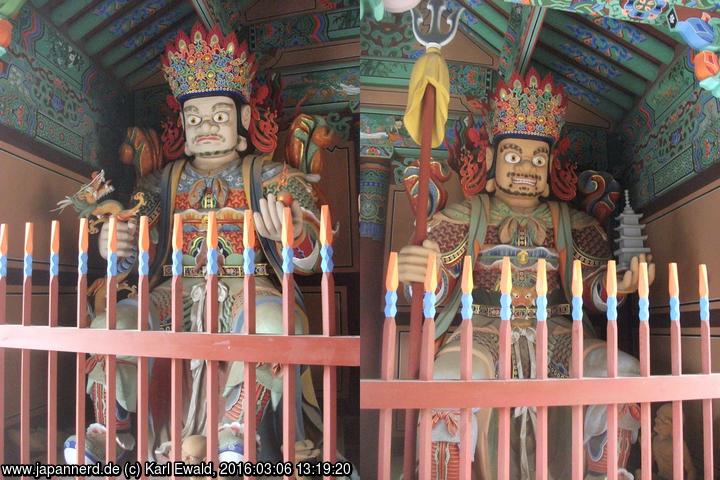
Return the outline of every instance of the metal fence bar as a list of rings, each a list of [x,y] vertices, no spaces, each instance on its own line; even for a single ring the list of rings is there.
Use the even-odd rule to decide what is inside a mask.
[[[0,326],[6,324],[6,301],[7,279],[7,259],[8,237],[8,228],[7,224],[1,224],[0,227]],[[5,348],[0,347],[0,386],[0,432],[5,432],[5,356]],[[0,464],[5,463],[4,454],[4,434],[0,434]],[[4,478],[2,472],[0,472],[0,480]]]
[[[643,262],[640,266],[638,285],[639,306],[639,352],[640,376],[646,378],[651,376],[650,365],[649,320],[649,292],[648,269],[647,263]],[[640,433],[641,453],[641,472],[642,480],[651,480],[652,468],[652,458],[651,443],[652,437],[651,414],[651,405],[648,401],[641,403],[641,429]]]
[[[511,337],[511,301],[512,279],[509,257],[503,257],[500,285],[501,297],[501,316],[499,336],[499,379],[508,381],[512,376]],[[510,480],[510,406],[501,406],[498,411],[498,480]]]
[[[106,327],[108,331],[116,330],[117,278],[117,219],[113,215],[109,222],[106,283]],[[116,355],[105,355],[106,389],[106,439],[105,446],[106,462],[114,461],[116,457],[116,365]]]
[[[547,378],[548,356],[547,302],[547,286],[546,263],[545,259],[539,259],[537,264],[536,303],[537,310],[536,337],[536,378],[543,380]],[[548,480],[548,408],[540,405],[537,409],[536,450],[536,480]]]
[[[30,444],[30,371],[30,350],[21,349],[20,396],[20,462],[25,464],[29,463],[30,457],[29,442]],[[21,323],[23,327],[31,326],[32,286],[32,264],[33,242],[33,223],[26,223],[25,235],[24,258],[24,273],[22,297],[22,312]]]
[[[320,231],[322,279],[321,284],[323,336],[332,337],[337,333],[335,313],[335,285],[333,273],[333,233],[329,205],[322,205]],[[323,368],[323,461],[328,462],[335,462],[337,449],[336,441],[337,433],[337,368],[326,364]],[[328,480],[333,477],[325,475],[323,479]]]
[[[460,347],[461,367],[460,376],[461,380],[471,380],[473,375],[472,366],[473,342],[472,311],[473,269],[472,256],[466,255],[463,264],[461,287],[462,291],[462,306],[461,313],[462,317]],[[461,478],[471,478],[472,468],[472,462],[474,454],[472,450],[472,408],[463,408],[461,414],[460,437],[461,435],[459,472]]]
[[[244,275],[244,299],[243,312],[245,335],[256,335],[256,305],[255,300],[256,296],[255,269],[255,253],[256,241],[253,214],[249,208],[244,211],[243,236]],[[244,393],[243,401],[244,421],[244,458],[249,462],[255,462],[257,457],[256,432],[256,363],[246,361],[244,371],[244,381],[243,385]],[[255,478],[246,475],[246,479]]]
[[[150,260],[149,255],[150,237],[148,216],[141,216],[139,224],[138,245],[139,256],[138,267],[138,331],[143,332],[149,330],[149,307],[150,303],[149,286],[149,272]],[[149,422],[149,358],[145,356],[139,356],[137,360],[137,384],[138,388],[137,401],[137,462],[143,462],[148,460],[149,446],[148,432]],[[141,477],[144,478],[144,472],[141,472]]]
[[[88,218],[80,218],[78,237],[78,274],[77,287],[76,326],[78,330],[88,328],[87,309],[87,281],[88,259]],[[75,419],[76,441],[76,460],[79,465],[85,464],[85,412],[86,402],[85,373],[87,361],[85,351],[79,350],[76,354],[76,404]]]
[[[217,222],[215,211],[210,211],[208,216],[207,257],[206,306],[206,335],[218,334],[218,310],[219,304],[218,289],[219,260]],[[206,376],[206,394],[207,412],[206,416],[207,460],[217,465],[218,461],[218,416],[219,364],[217,360],[208,360]]]
[[[432,379],[433,373],[433,365],[435,354],[435,310],[437,282],[437,270],[436,255],[432,252],[428,257],[424,289],[423,309],[424,321],[421,340],[419,379],[427,381]],[[419,412],[419,443],[418,447],[419,465],[419,479],[426,479],[431,477],[432,457],[432,409],[424,409]]]
[[[395,317],[397,310],[398,269],[397,260],[397,252],[390,252],[386,275],[385,318],[383,329],[383,336],[381,366],[381,378],[386,381],[392,380],[395,376],[396,358],[396,330]],[[378,480],[391,480],[392,440],[392,416],[394,411],[390,408],[379,410],[378,456]]]
[[[47,390],[47,464],[57,464],[57,362],[58,352],[48,351],[47,366],[48,385]],[[58,326],[58,291],[59,259],[59,221],[53,221],[51,225],[50,258],[49,273],[48,314],[48,326],[52,328]]]
[[[184,328],[184,315],[182,274],[183,270],[182,264],[183,250],[183,226],[180,214],[174,214],[173,220],[172,243],[171,312],[171,332],[182,332]],[[173,462],[181,461],[182,427],[184,406],[182,401],[183,391],[183,359],[171,359],[170,364],[170,372],[171,378],[170,385],[171,391],[170,420],[171,458]]]
[[[283,335],[290,336],[295,335],[295,317],[294,313],[295,303],[295,287],[293,273],[293,246],[294,235],[291,210],[285,206],[283,210],[281,241],[282,240],[283,275],[282,284],[283,318]],[[283,375],[283,392],[282,397],[283,411],[283,458],[285,462],[295,462],[295,447],[296,435],[295,426],[296,418],[295,405],[296,379],[295,365],[287,363],[282,365]],[[285,479],[290,480],[291,476],[284,476]]]
[[[582,320],[583,316],[582,305],[583,283],[581,265],[580,260],[574,260],[572,272],[572,344],[571,377],[580,379],[584,377],[583,364],[584,356],[583,327]],[[573,405],[572,410],[572,480],[584,480],[584,449],[583,426],[583,405]]]
[[[617,315],[617,288],[616,267],[615,260],[610,260],[607,264],[606,276],[607,306],[606,316],[607,320],[607,335],[606,349],[607,377],[612,378],[618,377],[618,338]],[[618,466],[618,404],[608,404],[607,409],[607,430],[608,440],[606,449],[607,455],[606,463],[608,480],[617,480]]]
[[[698,291],[699,295],[701,328],[701,357],[702,373],[707,374],[711,374],[711,350],[709,300],[709,293],[707,271],[706,265],[702,264],[699,267]],[[703,433],[704,465],[704,476],[705,480],[712,480],[714,472],[713,457],[713,426],[712,403],[712,399],[703,399]]]
[[[671,340],[671,359],[672,375],[677,376],[682,375],[681,336],[679,302],[679,289],[677,271],[677,265],[674,263],[669,263],[669,282],[668,287],[670,299]],[[684,463],[683,454],[683,422],[682,401],[677,400],[672,402],[673,422],[673,476],[674,480],[683,480]]]

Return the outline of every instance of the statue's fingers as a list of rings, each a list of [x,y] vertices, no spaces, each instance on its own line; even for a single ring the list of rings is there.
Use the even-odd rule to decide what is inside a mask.
[[[275,206],[276,217],[278,220],[278,229],[281,233],[282,231],[282,226],[284,218],[284,205],[282,202],[276,201]],[[298,235],[296,234],[299,233],[294,231],[294,235]],[[293,225],[294,227],[294,222]]]
[[[650,285],[654,282],[655,276],[655,264],[651,262],[648,266],[648,284]]]
[[[433,250],[438,253],[439,253],[440,249],[438,243],[430,239],[425,239],[422,244],[423,247]]]
[[[618,286],[618,290],[625,291],[626,291],[630,288],[632,277],[632,272],[629,270],[623,273],[623,275],[619,285]]]
[[[432,250],[429,249],[423,246],[409,245],[402,248],[400,252],[401,255],[409,254],[410,255],[422,255],[426,257]],[[436,251],[432,253],[437,253]]]
[[[257,212],[253,213],[256,231],[264,238],[272,238],[266,227],[263,218],[261,214]],[[262,210],[262,203],[261,208]]]
[[[402,256],[399,260],[399,264],[403,264],[423,266],[427,266],[428,256],[426,255],[408,255]]]
[[[412,282],[424,282],[426,268],[418,267],[400,267],[399,265],[398,272],[399,279],[402,279],[405,283]]]
[[[268,208],[270,216],[275,229],[279,233],[281,232],[282,222],[282,215],[278,215],[278,202],[273,194],[269,194],[267,198]]]
[[[270,233],[275,233],[275,227],[272,221],[272,218],[269,211],[270,209],[268,202],[264,199],[260,199],[259,203],[260,209],[260,215],[262,219],[262,224],[263,224],[268,235],[263,235],[270,239]],[[270,232],[271,229],[274,232]]]

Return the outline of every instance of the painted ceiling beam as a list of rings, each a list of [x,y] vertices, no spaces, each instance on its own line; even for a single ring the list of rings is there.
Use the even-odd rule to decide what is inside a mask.
[[[480,11],[476,11],[474,6],[464,0],[456,1],[450,1],[448,10],[453,11],[463,5],[466,9],[460,18],[462,23],[466,25],[469,29],[488,43],[496,52],[500,52],[503,44],[503,37],[498,31],[503,32],[507,27],[507,19],[488,5],[484,5]],[[496,29],[493,28],[489,25],[493,25]]]
[[[582,70],[575,67],[564,60],[544,50],[538,48],[532,59],[536,61],[576,83],[585,87],[592,92],[609,100],[628,110],[631,109],[635,102],[634,98],[612,87],[610,83],[601,78],[596,77],[587,73]]]
[[[579,64],[592,71],[602,78],[607,78],[617,83],[621,83],[634,93],[641,95],[645,92],[647,85],[646,81],[642,77],[627,69],[625,65],[609,60],[574,39],[558,33],[547,27],[541,34],[540,41],[560,53],[570,58]]]
[[[102,28],[101,24],[107,27],[112,21],[120,18],[134,9],[141,4],[141,0],[123,0],[117,1],[109,0],[105,0],[90,12],[73,23],[68,29],[68,34],[73,41],[78,41],[87,35],[96,28]]]
[[[227,34],[234,30],[234,25],[231,24],[230,16],[231,12],[227,12],[226,9],[219,0],[191,0],[192,5],[195,10],[207,29],[211,28],[214,24],[219,24],[224,34]],[[243,1],[240,7],[247,8],[248,1]],[[223,14],[219,16],[218,12],[223,12]]]
[[[546,23],[580,43],[609,59],[624,66],[643,78],[652,81],[657,77],[659,70],[658,65],[597,31],[573,19],[567,14],[549,16],[545,19]],[[564,51],[563,45],[556,45],[549,38],[547,42],[560,51]]]
[[[607,17],[598,17],[584,16],[585,19],[620,40],[630,44],[648,54],[662,63],[669,64],[673,60],[675,52],[673,47],[662,41],[640,28],[630,23]],[[549,14],[559,14],[559,12],[550,12]]]
[[[592,16],[603,16],[625,21],[658,24],[666,23],[667,14],[672,5],[676,5],[705,10],[713,10],[717,8],[717,0],[652,0],[648,1],[632,0],[614,0],[586,2],[579,2],[575,0],[508,0],[514,3],[544,7]]]
[[[187,15],[165,29],[158,32],[151,38],[147,40],[135,50],[129,50],[120,45],[111,50],[101,58],[101,63],[107,67],[118,66],[122,63],[130,61],[134,58],[139,57],[145,61],[153,55],[157,55],[163,52],[167,44],[174,40],[175,36],[180,29],[188,33],[191,27],[196,21],[196,17],[191,10]]]
[[[508,81],[514,72],[524,73],[529,63],[536,45],[547,9],[536,7],[527,7],[515,4],[511,10],[510,19],[506,30],[499,63],[499,76]]]
[[[506,17],[484,1],[474,0],[455,0],[449,3],[449,11],[454,11],[457,5],[463,6],[466,10],[464,16],[473,15],[476,17],[489,24],[497,26],[500,31],[504,30],[503,26],[507,26],[508,22]]]
[[[565,93],[569,98],[582,104],[602,117],[610,119],[615,122],[623,118],[626,112],[618,105],[592,92],[580,85],[547,68],[538,62],[533,62],[533,65],[541,75],[552,73],[556,83],[562,85]]]
[[[493,55],[499,55],[500,50],[498,49],[482,37],[468,26],[465,22],[461,21],[460,30],[477,45],[482,49]]]
[[[139,15],[134,12],[129,19],[125,19],[123,25],[113,31],[107,29],[92,37],[86,44],[87,51],[92,55],[105,53],[115,46],[115,42],[122,41],[123,46],[132,41],[137,42],[138,37],[149,37],[171,24],[188,13],[193,8],[186,2],[179,2],[175,0],[163,0],[157,2]]]

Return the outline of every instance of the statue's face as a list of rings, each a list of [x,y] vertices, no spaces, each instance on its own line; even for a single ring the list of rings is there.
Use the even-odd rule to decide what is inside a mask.
[[[548,177],[550,157],[549,145],[545,141],[539,140],[512,138],[505,138],[499,142],[497,149],[495,171],[495,180],[496,188],[511,196],[522,197],[539,197],[546,191],[548,184]]]
[[[226,96],[205,97],[193,98],[186,101],[183,106],[183,115],[186,143],[186,155],[210,157],[224,155],[235,150],[238,144],[238,116],[235,104],[231,98]]]

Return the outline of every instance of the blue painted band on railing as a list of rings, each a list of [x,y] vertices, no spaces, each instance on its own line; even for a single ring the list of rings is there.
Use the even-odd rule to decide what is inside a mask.
[[[0,255],[0,278],[8,276],[7,275],[7,256],[3,255]]]
[[[86,275],[88,270],[88,256],[87,252],[80,252],[78,255],[78,270],[80,275]]]
[[[50,258],[49,273],[51,277],[57,277],[59,274],[59,254],[57,253],[51,253]]]
[[[172,272],[173,276],[183,276],[183,267],[182,262],[183,254],[181,250],[173,250],[172,257]]]
[[[511,309],[512,302],[510,294],[502,293],[500,299],[500,303],[501,307],[500,312],[500,316],[501,320],[510,320],[512,314]]]
[[[649,299],[646,297],[640,297],[638,302],[639,312],[639,317],[640,321],[649,321]]]
[[[544,294],[536,298],[536,315],[537,321],[547,321],[547,298]]]
[[[706,296],[704,296],[699,298],[700,317],[701,321],[709,321],[710,319],[709,298]]]
[[[207,270],[208,274],[213,275],[217,275],[219,271],[219,251],[215,248],[209,248],[207,255]]]
[[[470,320],[473,315],[473,307],[472,309],[473,299],[472,294],[468,293],[463,293],[461,299],[461,314],[463,320]]]
[[[150,263],[149,258],[149,252],[143,251],[139,253],[138,263],[139,261],[138,270],[139,275],[144,276],[150,275],[149,274]]]
[[[671,296],[669,301],[670,311],[670,319],[673,321],[680,321],[680,310],[679,299],[676,295],[672,297]]]
[[[608,320],[612,320],[613,321],[617,320],[617,307],[618,303],[617,301],[617,297],[613,296],[608,296],[607,301],[607,310],[606,315]]]
[[[573,297],[572,302],[572,315],[573,321],[582,321],[583,316],[583,312],[582,308],[583,306],[583,302],[582,297]]]
[[[113,277],[117,276],[117,265],[118,257],[116,252],[110,252],[107,259],[107,277]]]
[[[248,248],[243,249],[243,268],[245,275],[255,275],[255,261],[256,253],[254,249]]]
[[[322,260],[321,261],[321,268],[324,273],[331,273],[334,267],[333,258],[333,249],[331,245],[323,245],[320,251]]]
[[[425,292],[423,299],[423,312],[425,318],[434,318],[435,316],[436,310],[435,306],[437,298],[435,292]]]
[[[290,274],[294,272],[294,262],[293,264],[294,257],[294,253],[292,247],[287,246],[282,249],[282,269],[285,274]]]
[[[385,299],[385,307],[384,311],[385,317],[395,317],[397,313],[397,302],[398,296],[396,291],[390,290],[386,292]]]

